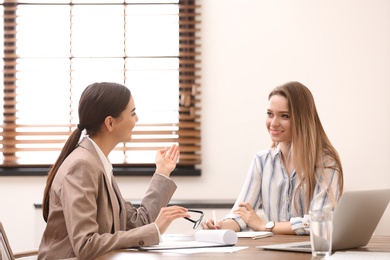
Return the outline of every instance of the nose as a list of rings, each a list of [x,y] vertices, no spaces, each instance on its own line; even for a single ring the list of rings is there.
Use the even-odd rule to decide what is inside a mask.
[[[277,117],[274,117],[271,121],[270,125],[273,126],[275,126],[279,125],[280,122],[279,121]]]

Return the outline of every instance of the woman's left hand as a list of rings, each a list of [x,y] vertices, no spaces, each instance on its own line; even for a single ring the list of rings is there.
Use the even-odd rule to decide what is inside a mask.
[[[239,204],[239,208],[236,209],[233,213],[241,218],[246,223],[248,227],[255,231],[260,231],[265,230],[265,224],[263,220],[259,217],[252,207],[248,202],[243,202]]]

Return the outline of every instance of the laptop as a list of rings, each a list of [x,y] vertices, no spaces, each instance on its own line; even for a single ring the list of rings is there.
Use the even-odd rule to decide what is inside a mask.
[[[390,189],[384,189],[380,190],[350,191],[343,193],[334,211],[333,218],[332,252],[333,251],[356,248],[367,245],[373,234],[378,224],[390,201]],[[311,253],[311,246],[310,241],[305,241],[303,242],[287,243],[258,246],[256,247],[259,248],[269,250],[275,250],[304,252]]]

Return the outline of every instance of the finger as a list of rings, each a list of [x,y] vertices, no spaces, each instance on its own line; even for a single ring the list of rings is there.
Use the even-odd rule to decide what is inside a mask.
[[[222,225],[223,221],[217,221],[217,223],[215,223],[215,228],[217,229],[221,229],[222,227]]]
[[[168,216],[172,215],[173,216],[180,215],[189,216],[188,211],[186,208],[179,206],[174,205],[174,206],[165,207],[161,208],[161,213]]]
[[[208,218],[205,222],[207,229],[215,229],[215,227],[213,223],[213,220],[209,219]]]
[[[235,209],[233,213],[236,214],[241,214],[247,211],[245,207],[241,206],[241,207]]]
[[[201,223],[202,229],[209,229],[207,224],[208,220],[207,220],[205,221],[204,221]]]
[[[188,214],[188,209],[185,208],[181,206],[179,206],[173,205],[175,206],[170,206],[165,208],[173,213],[184,213]]]
[[[174,155],[174,158],[172,160],[175,162],[177,162],[180,156],[180,152],[177,150]]]
[[[245,213],[239,210],[237,210],[232,213],[238,216],[241,217],[244,215],[244,214]]]
[[[164,148],[159,150],[158,153],[162,156],[164,157],[166,153],[167,149],[167,147]]]
[[[168,157],[173,160],[174,160],[177,155],[178,150],[178,146],[175,144],[169,149],[169,153],[167,154],[167,158]]]
[[[241,204],[240,202],[240,207],[242,207],[249,211],[253,210],[252,206],[247,202],[242,202]]]

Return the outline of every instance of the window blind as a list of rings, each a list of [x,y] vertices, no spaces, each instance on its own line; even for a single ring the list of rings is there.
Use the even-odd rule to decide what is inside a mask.
[[[129,87],[135,100],[139,121],[134,129],[132,142],[119,144],[110,155],[110,160],[114,165],[125,166],[145,166],[153,164],[156,150],[175,143],[179,144],[181,154],[178,165],[200,169],[201,160],[200,103],[200,59],[199,46],[200,18],[199,7],[194,0],[166,1],[95,1],[89,0],[25,1],[5,0],[1,2],[2,14],[3,41],[2,78],[4,85],[1,95],[3,120],[1,127],[0,158],[3,167],[18,167],[40,165],[51,165],[56,159],[63,144],[78,122],[77,108],[80,95],[84,88],[91,83],[99,81],[111,81],[120,83]]]

